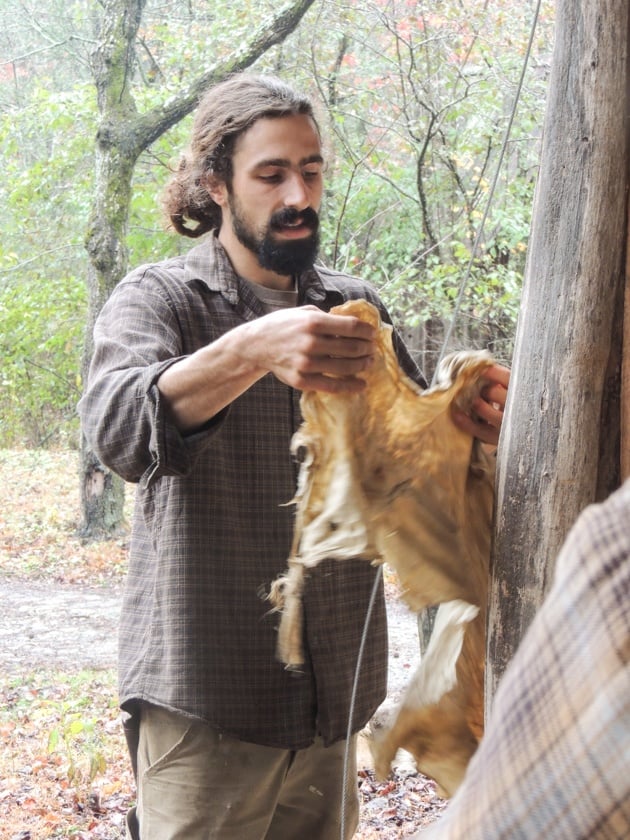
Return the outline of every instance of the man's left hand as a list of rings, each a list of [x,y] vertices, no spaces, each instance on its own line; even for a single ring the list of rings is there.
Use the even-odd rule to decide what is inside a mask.
[[[483,388],[479,397],[474,400],[471,409],[471,414],[467,414],[458,410],[453,409],[453,420],[458,427],[472,436],[493,447],[497,447],[504,413],[510,376],[510,370],[503,365],[490,365],[484,372],[482,376],[489,381]]]

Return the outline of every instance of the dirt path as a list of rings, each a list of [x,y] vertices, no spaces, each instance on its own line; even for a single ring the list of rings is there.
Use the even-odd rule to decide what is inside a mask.
[[[0,670],[6,673],[35,669],[42,666],[76,669],[89,668],[110,668],[116,663],[116,638],[121,596],[119,588],[90,588],[48,583],[26,582],[0,577]]]

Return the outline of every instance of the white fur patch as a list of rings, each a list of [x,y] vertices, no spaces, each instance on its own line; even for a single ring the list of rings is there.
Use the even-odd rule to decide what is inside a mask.
[[[438,703],[441,698],[456,685],[456,664],[461,652],[466,626],[471,621],[479,614],[479,608],[460,600],[454,600],[440,605],[436,615],[435,623],[428,647],[420,666],[415,673],[403,699],[403,706],[407,708],[420,708]]]

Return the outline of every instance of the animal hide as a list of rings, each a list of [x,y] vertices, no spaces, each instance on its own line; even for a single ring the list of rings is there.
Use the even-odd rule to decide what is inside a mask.
[[[454,354],[443,362],[436,386],[424,392],[402,372],[393,349],[390,326],[382,323],[375,307],[360,299],[332,309],[335,314],[353,315],[373,324],[378,330],[378,349],[374,365],[362,374],[368,386],[358,394],[303,393],[301,400],[303,422],[291,445],[301,463],[297,490],[294,540],[286,574],[273,584],[271,599],[282,612],[277,653],[289,668],[299,668],[303,661],[301,596],[305,582],[304,570],[324,559],[362,558],[371,563],[388,563],[397,573],[405,602],[417,613],[429,605],[440,604],[429,646],[409,686],[392,728],[379,732],[372,745],[377,775],[385,778],[399,746],[411,751],[421,772],[435,779],[445,796],[453,795],[482,735],[486,606],[494,492],[494,458],[485,453],[480,443],[456,427],[451,418],[452,405],[467,411],[484,385],[483,372],[493,360],[485,351]]]

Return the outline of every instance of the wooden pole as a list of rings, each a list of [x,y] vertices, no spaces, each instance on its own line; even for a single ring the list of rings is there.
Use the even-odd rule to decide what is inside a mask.
[[[630,477],[630,248],[626,249],[626,261],[624,307],[624,328],[622,362],[621,397],[621,478],[623,482]],[[626,243],[630,242],[630,196],[627,213],[628,225],[626,232]]]
[[[509,397],[498,458],[496,525],[489,607],[486,709],[490,704],[498,682],[549,586],[558,550],[581,509],[619,486],[620,477],[620,379],[627,228],[626,221],[628,173],[627,110],[628,3],[617,0],[559,0],[557,6],[556,39],[545,121],[543,147]]]

